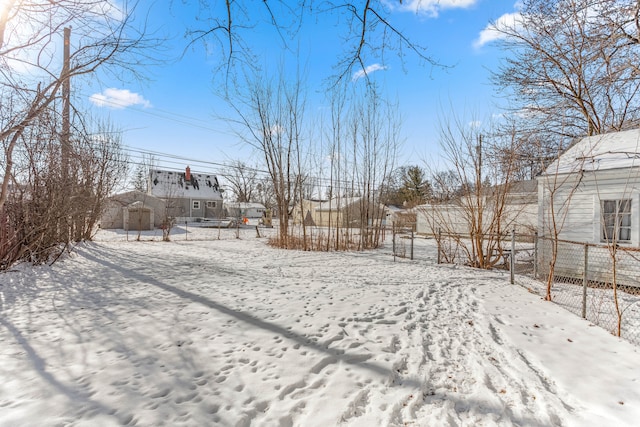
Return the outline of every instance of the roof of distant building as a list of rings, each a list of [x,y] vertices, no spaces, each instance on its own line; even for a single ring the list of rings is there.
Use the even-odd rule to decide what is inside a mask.
[[[327,201],[318,202],[315,208],[317,210],[324,210],[328,211],[333,210],[339,210],[360,202],[362,198],[358,196],[354,197],[343,197],[335,197]]]
[[[186,179],[186,173],[182,172],[162,170],[152,170],[150,173],[150,181],[149,188],[152,195],[163,198],[188,198],[211,199],[218,200],[222,199],[222,193],[220,189],[217,177],[212,174],[197,173],[189,172],[189,180]]]
[[[640,167],[640,129],[629,130],[598,135],[584,138],[571,147],[546,169],[543,175],[551,175],[584,171],[594,171],[636,167]]]

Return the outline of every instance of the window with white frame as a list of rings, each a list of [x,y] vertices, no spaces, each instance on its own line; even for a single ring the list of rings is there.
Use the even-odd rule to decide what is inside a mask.
[[[601,205],[601,219],[602,223],[601,240],[604,242],[631,242],[631,199],[619,199],[617,200],[602,200]]]
[[[206,203],[206,207],[208,208],[212,208],[212,209],[217,207],[217,202],[215,201],[207,201]]]
[[[200,208],[200,201],[194,200],[192,203],[192,209],[195,210],[199,210]]]

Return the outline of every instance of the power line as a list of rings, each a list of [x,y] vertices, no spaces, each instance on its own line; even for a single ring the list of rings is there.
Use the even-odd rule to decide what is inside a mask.
[[[119,109],[124,109],[171,121],[190,127],[198,128],[222,134],[230,134],[228,132],[209,126],[209,122],[203,119],[153,107],[153,110],[141,109],[134,106],[111,98],[112,99],[101,99],[100,102],[112,107]],[[92,96],[80,91],[80,95],[87,96],[90,100]]]

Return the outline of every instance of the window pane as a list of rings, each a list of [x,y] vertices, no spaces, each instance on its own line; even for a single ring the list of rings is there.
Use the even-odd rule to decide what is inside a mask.
[[[619,232],[619,240],[622,241],[627,241],[631,240],[631,229],[629,228],[621,228]]]
[[[621,213],[630,213],[631,211],[631,201],[630,199],[620,200],[619,208],[618,212]]]
[[[631,215],[629,214],[623,214],[625,215],[621,215],[620,221],[620,225],[623,227],[631,227]]]
[[[602,202],[602,211],[603,215],[610,214],[615,214],[616,210],[616,201],[614,200],[605,200],[603,201]]]
[[[607,241],[608,241],[612,240],[613,236],[614,229],[612,227],[604,226],[602,232],[602,240]]]
[[[613,228],[615,225],[615,215],[608,214],[604,216],[603,220],[603,224],[605,227],[609,227]]]

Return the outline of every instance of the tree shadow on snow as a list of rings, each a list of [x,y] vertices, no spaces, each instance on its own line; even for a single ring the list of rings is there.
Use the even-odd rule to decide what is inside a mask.
[[[364,369],[383,377],[388,378],[396,385],[415,388],[422,388],[423,383],[417,379],[407,378],[398,379],[398,374],[381,365],[366,361],[371,356],[367,354],[348,354],[342,350],[328,347],[275,323],[264,320],[242,311],[232,309],[207,297],[167,284],[153,277],[122,266],[135,261],[130,257],[120,259],[123,265],[108,261],[103,258],[94,255],[85,250],[77,250],[83,257],[116,271],[123,275],[134,278],[143,283],[154,286],[188,301],[197,303],[260,329],[282,336],[313,351],[330,356],[333,360]],[[106,256],[113,258],[114,254],[110,252]]]

